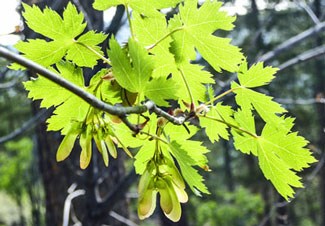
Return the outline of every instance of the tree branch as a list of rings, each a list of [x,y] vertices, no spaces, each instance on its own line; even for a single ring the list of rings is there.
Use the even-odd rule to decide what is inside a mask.
[[[185,119],[184,117],[175,117],[169,114],[156,106],[154,102],[150,101],[146,101],[143,105],[130,107],[114,106],[106,103],[100,100],[93,95],[85,91],[80,87],[59,76],[59,75],[53,72],[48,70],[44,67],[24,57],[10,51],[5,48],[0,46],[0,56],[17,63],[39,74],[75,94],[88,103],[93,107],[104,111],[117,116],[121,118],[125,118],[129,114],[140,114],[150,110],[158,115],[163,117],[170,121],[174,124],[180,125],[184,123]]]
[[[273,50],[261,56],[257,61],[262,61],[267,62],[271,60],[276,57],[284,51],[289,49],[308,38],[317,34],[325,30],[325,21],[318,24],[313,27],[308,29],[301,33],[289,39],[278,46]]]
[[[295,0],[295,3],[306,11],[306,12],[315,24],[321,23],[320,22],[320,21],[313,11],[305,2],[300,2],[302,1]]]
[[[7,59],[15,62],[39,74],[57,84],[65,88],[78,96],[84,100],[92,106],[96,108],[107,112],[113,115],[122,116],[129,114],[134,114],[132,113],[138,114],[146,112],[148,109],[146,105],[131,107],[125,107],[113,106],[106,103],[98,99],[93,95],[85,91],[80,87],[72,83],[61,77],[57,74],[48,70],[44,67],[32,61],[10,51],[3,47],[0,47],[0,56],[1,56]]]
[[[15,130],[9,134],[2,137],[0,137],[0,145],[17,137],[24,133],[26,131],[32,128],[38,124],[36,123],[39,123],[43,117],[43,116],[48,115],[49,111],[50,110],[45,110],[41,111],[35,116],[26,122],[19,128]]]
[[[129,219],[126,218],[122,216],[114,211],[110,211],[109,214],[112,217],[122,223],[127,226],[140,226]]]
[[[302,53],[295,57],[283,63],[279,66],[278,66],[280,70],[283,70],[300,63],[303,62],[307,61],[320,56],[325,55],[325,45],[322,46],[314,48]]]

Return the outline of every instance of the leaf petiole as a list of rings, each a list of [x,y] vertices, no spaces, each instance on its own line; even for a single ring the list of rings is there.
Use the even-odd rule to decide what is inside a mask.
[[[145,131],[140,131],[139,134],[143,134],[149,136],[154,139],[157,140],[158,140],[166,144],[169,144],[169,142],[156,135],[149,133]]]
[[[178,69],[181,75],[187,90],[190,97],[191,103],[191,105],[194,104],[194,100],[193,95],[191,91],[190,87],[187,81],[182,69],[178,68],[180,69]]]
[[[81,45],[86,48],[92,52],[96,55],[106,63],[109,65],[111,65],[111,61],[110,60],[106,58],[101,54],[91,47],[83,43],[76,41],[75,41],[76,43]]]
[[[205,105],[209,105],[212,104],[217,100],[229,94],[230,93],[234,92],[236,90],[241,88],[241,86],[237,87],[236,87],[228,90],[217,96],[205,103]]]
[[[213,117],[201,114],[197,115],[200,117],[205,117],[205,118],[213,120],[224,124],[239,131],[247,134],[255,138],[259,138],[259,136],[258,135],[247,130],[243,128],[238,126],[225,121],[225,120],[218,119]]]
[[[130,32],[133,39],[134,37],[134,32],[132,24],[130,12],[128,8],[128,6],[126,3],[124,6],[127,14],[128,24],[129,22]]]
[[[185,27],[181,26],[183,27],[179,27],[174,29],[165,35],[161,38],[155,43],[146,47],[146,48],[148,51],[154,48],[155,47],[167,38],[176,32],[181,30]]]

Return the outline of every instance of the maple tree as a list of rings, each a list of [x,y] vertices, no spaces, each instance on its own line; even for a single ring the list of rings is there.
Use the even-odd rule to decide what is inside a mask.
[[[34,100],[41,100],[41,107],[48,108],[54,106],[55,110],[47,122],[49,131],[60,131],[64,137],[57,152],[57,160],[62,161],[69,156],[75,143],[81,146],[80,167],[84,169],[90,164],[93,141],[103,158],[104,164],[108,167],[110,158],[118,158],[118,148],[123,149],[134,160],[135,172],[141,176],[138,187],[139,196],[138,213],[140,220],[149,217],[155,209],[157,196],[159,192],[161,207],[168,218],[177,222],[181,215],[181,203],[187,202],[186,184],[197,196],[201,193],[210,194],[198,170],[209,171],[208,160],[205,154],[210,151],[200,142],[190,139],[202,128],[211,142],[218,142],[220,137],[227,140],[232,137],[236,149],[246,154],[252,154],[258,158],[260,167],[266,179],[270,180],[279,193],[287,200],[294,197],[294,188],[302,187],[301,179],[296,173],[307,167],[316,160],[306,146],[308,142],[292,130],[294,119],[283,114],[287,111],[271,97],[252,89],[266,85],[272,81],[277,70],[260,62],[248,67],[245,57],[239,48],[231,44],[229,39],[213,35],[218,30],[233,30],[235,18],[220,10],[222,3],[218,1],[206,1],[200,6],[196,0],[141,1],[137,0],[96,0],[93,5],[95,9],[104,10],[121,4],[133,11],[126,10],[131,34],[127,43],[121,45],[113,36],[109,41],[109,49],[102,51],[100,44],[107,40],[107,35],[93,31],[84,32],[86,25],[83,16],[72,3],[68,4],[62,17],[54,11],[48,8],[41,10],[35,6],[23,5],[24,9],[23,17],[30,28],[46,38],[18,42],[16,47],[25,57],[45,67],[47,71],[39,72],[40,76],[23,84],[29,92],[28,97]],[[230,89],[219,95],[215,95],[212,86],[215,76],[194,61],[199,53],[219,74],[225,71],[237,73],[239,82],[233,81]],[[89,85],[85,85],[82,68],[92,68],[101,61],[108,65],[92,76]],[[169,20],[158,10],[170,7],[178,7],[178,12]],[[221,98],[232,93],[236,95],[234,99],[237,104],[235,108],[222,103]],[[255,116],[259,116],[265,122],[261,133],[256,131]],[[22,65],[16,64],[11,65],[11,69],[23,69],[26,64],[16,61]],[[164,111],[162,107],[167,107],[170,111]],[[192,122],[198,120],[198,125]]]

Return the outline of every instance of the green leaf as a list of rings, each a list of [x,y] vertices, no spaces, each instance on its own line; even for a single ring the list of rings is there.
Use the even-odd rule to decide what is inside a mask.
[[[241,53],[239,48],[230,44],[231,39],[212,36],[208,36],[203,39],[201,39],[199,35],[198,37],[194,38],[193,43],[195,40],[197,50],[202,56],[205,60],[209,62],[212,67],[217,71],[221,71],[221,69],[226,70],[230,72],[234,72],[238,70],[238,64],[243,60],[243,54]]]
[[[135,156],[135,159],[134,164],[136,173],[142,175],[147,167],[147,163],[153,158],[156,148],[156,141],[148,141],[144,143],[138,152]]]
[[[252,90],[239,85],[237,83],[233,82],[231,87],[234,89],[234,93],[237,94],[235,98],[238,105],[242,108],[255,109],[265,122],[276,123],[274,124],[279,123],[279,117],[276,115],[286,112],[286,111],[281,105],[276,102],[272,101],[273,98],[261,93]]]
[[[186,140],[190,138],[194,135],[195,135],[198,130],[199,129],[195,126],[189,123],[185,123],[184,126],[174,126],[173,124],[169,123],[164,127],[164,131],[167,136],[167,139],[170,140]],[[186,129],[185,127],[186,125]]]
[[[270,66],[266,67],[263,66],[263,62],[258,62],[260,63],[255,64],[248,69],[250,70],[247,70],[247,63],[244,63],[242,67],[241,65],[241,70],[238,74],[238,78],[241,86],[243,86],[247,88],[252,88],[261,86],[266,85],[271,82],[274,78],[274,74],[276,73],[278,69],[277,68],[269,67]]]
[[[89,92],[94,93],[95,96],[100,99],[107,103],[109,103],[113,105],[122,102],[121,96],[120,95],[122,91],[121,92],[121,88],[117,83],[117,82],[112,79],[113,80],[106,80],[105,77],[111,75],[111,69],[104,68],[99,71],[94,75],[93,75],[87,88]]]
[[[145,48],[143,47],[137,42],[132,39],[130,39],[128,44],[129,48],[129,57],[127,56],[127,52],[121,48],[117,41],[113,37],[110,41],[110,47],[111,49],[107,52],[110,57],[113,68],[113,74],[118,83],[124,88],[130,91],[130,92],[139,93],[143,92],[145,86],[149,80],[154,67],[153,62]]]
[[[256,147],[256,143],[254,137],[253,137],[249,135],[243,135],[243,132],[235,129],[232,129],[232,133],[234,138],[234,145],[236,149],[246,154],[250,154],[251,153],[256,156],[258,155]],[[247,109],[241,110],[240,108],[234,115],[235,120],[240,127],[253,134],[256,134],[255,127],[255,122],[251,110]]]
[[[98,58],[99,60],[98,54],[103,55],[104,55],[99,46],[96,46],[99,44],[103,42],[107,37],[108,36],[102,33],[95,33],[94,31],[90,31],[85,34],[79,37],[76,43],[69,48],[67,52],[66,59],[70,60],[77,64],[79,66],[83,66],[87,67],[89,65],[96,65],[97,63]]]
[[[98,10],[102,10],[103,11],[112,7],[115,6],[121,5],[128,6],[135,11],[144,15],[149,16],[155,16],[159,15],[158,11],[155,9],[159,9],[171,7],[175,6],[178,3],[182,1],[183,0],[166,0],[162,1],[152,0],[148,0],[144,1],[140,0],[109,0],[111,1],[103,0],[95,0],[94,4],[93,2],[93,7]]]
[[[163,106],[169,106],[169,103],[165,101],[168,99],[177,99],[178,86],[177,85],[173,79],[166,79],[162,77],[158,77],[160,78],[153,79],[148,83],[147,84],[144,91],[145,96],[154,101],[156,105]]]
[[[64,27],[62,19],[60,15],[56,12],[52,10],[47,7],[42,11],[39,7],[35,5],[31,6],[27,5],[28,4],[23,3],[24,12],[22,14],[25,20],[28,27],[37,33],[41,34],[54,40],[55,39],[59,38],[64,35]],[[51,25],[53,26],[48,26]]]
[[[175,140],[187,154],[192,159],[195,161],[194,165],[196,165],[204,169],[208,162],[208,160],[205,154],[209,152],[211,152],[204,146],[203,146],[202,142],[198,141],[188,140]]]
[[[41,107],[48,108],[52,106],[57,106],[73,96],[75,96],[73,93],[51,81],[46,78],[39,76],[37,79],[25,82],[24,81],[24,86],[27,91],[29,91],[28,97],[34,100],[42,100]],[[61,76],[65,79],[79,86],[84,86],[84,82],[81,68],[76,68],[70,63],[61,61],[60,63],[56,64],[56,66],[58,69],[59,76]]]
[[[15,47],[16,48],[22,53],[23,53],[25,57],[31,59],[37,63],[38,63],[46,67],[56,63],[60,61],[64,56],[66,53],[66,46],[64,45],[58,45],[58,43],[54,41],[47,42],[41,39],[36,39],[34,40],[30,39],[25,42],[21,41],[16,44]]]
[[[36,32],[53,40],[48,42],[38,40],[26,42],[24,44],[20,43],[15,46],[20,51],[25,54],[26,57],[44,66],[49,66],[59,61],[66,53],[68,59],[80,66],[91,67],[97,64],[97,60],[101,58],[97,54],[103,54],[97,45],[106,39],[106,35],[101,33],[97,34],[93,31],[91,31],[77,38],[82,33],[86,27],[86,23],[84,23],[84,16],[78,12],[76,8],[73,4],[69,3],[63,13],[63,17],[54,11],[46,7],[43,11],[38,7],[36,6],[31,7],[26,4],[23,4],[24,8],[23,16],[26,20],[27,25]],[[33,52],[29,50],[33,48]]]
[[[292,198],[294,194],[292,187],[302,187],[301,178],[297,176],[295,171],[300,171],[304,168],[309,167],[309,164],[316,162],[316,159],[312,156],[310,151],[304,147],[309,143],[304,138],[299,136],[294,132],[290,132],[292,125],[292,119],[287,119],[281,118],[283,122],[284,126],[280,127],[271,123],[266,123],[260,136],[256,136],[254,137],[244,133],[239,134],[234,128],[233,131],[236,149],[237,149],[245,153],[249,153],[251,152],[258,157],[260,167],[265,177],[272,182],[272,183],[277,190],[285,199]],[[245,114],[235,114],[235,120],[239,119],[239,123],[242,128],[244,128],[253,133],[252,128],[254,123],[251,119],[249,124],[243,120]]]
[[[66,89],[47,79],[41,76],[36,79],[24,83],[25,89],[29,91],[28,97],[34,100],[41,100],[41,107],[48,108],[52,106],[56,106],[52,116],[47,120],[48,126],[48,131],[57,131],[63,129],[61,132],[63,134],[67,134],[71,127],[73,122],[79,122],[84,120],[89,109],[90,105],[79,97],[74,94]],[[76,68],[72,63],[62,61],[56,64],[58,71],[62,77],[71,82],[81,87],[84,87],[84,80],[81,68]]]
[[[83,32],[87,25],[88,24],[84,23],[84,16],[82,13],[78,13],[77,9],[70,1],[63,13],[63,19],[62,23],[64,32],[64,34],[62,34],[68,38],[73,37],[75,37],[79,35]]]
[[[277,115],[287,111],[279,104],[271,100],[273,98],[250,89],[248,88],[252,88],[262,86],[267,84],[273,79],[277,69],[270,67],[263,67],[263,63],[257,63],[247,70],[247,63],[243,63],[238,74],[239,84],[233,81],[231,87],[236,95],[236,102],[242,109],[246,108],[251,110],[254,108],[264,121],[276,124],[282,123],[280,119]]]
[[[196,169],[193,168],[194,165],[196,165],[196,161],[191,158],[188,154],[176,141],[172,141],[169,145],[171,152],[177,161],[180,167],[181,171],[182,174],[185,180],[188,184],[193,192],[197,195],[200,195],[200,191],[204,193],[209,194],[209,192],[203,182],[204,180],[202,176],[198,173]]]
[[[48,131],[57,131],[61,130],[61,135],[66,135],[70,129],[74,121],[75,122],[83,122],[85,119],[90,108],[90,105],[86,102],[80,98],[74,95],[72,95],[72,96],[54,110],[53,114],[46,122],[48,123],[47,128]]]
[[[180,30],[172,34],[174,40],[172,44],[172,51],[175,55],[178,62],[193,60],[195,59],[196,55],[194,48],[196,48],[203,58],[207,60],[210,65],[216,70],[219,71],[222,69],[233,72],[238,70],[238,64],[242,61],[243,56],[239,48],[236,47],[229,44],[230,40],[224,38],[216,37],[211,34],[218,30],[230,30],[233,28],[233,24],[235,17],[228,16],[226,12],[219,11],[222,3],[217,1],[205,1],[199,9],[197,7],[197,1],[185,1],[184,5],[180,5],[179,12],[169,23],[170,32],[176,29],[180,29]]]
[[[175,60],[173,54],[169,50],[171,41],[172,41],[171,37],[167,37],[161,42],[161,38],[168,35],[169,31],[167,28],[167,23],[165,17],[163,16],[151,18],[147,17],[143,17],[137,13],[133,13],[133,18],[132,22],[135,35],[137,39],[144,46],[149,47],[155,44],[160,41],[154,48],[149,49],[150,52],[155,63],[155,67],[153,72],[152,77],[167,77],[171,73],[172,73],[178,70],[175,64]],[[164,2],[163,0],[158,2]]]
[[[229,139],[229,134],[227,130],[229,126],[225,124],[214,120],[210,118],[215,118],[213,119],[221,120],[226,122],[231,123],[234,121],[231,117],[233,115],[233,111],[230,106],[225,106],[220,103],[217,104],[217,105],[210,108],[209,112],[206,113],[206,116],[211,117],[209,118],[208,118],[204,117],[200,117],[200,125],[204,128],[209,139],[213,144],[215,141],[219,141],[219,137],[221,137],[227,140]]]
[[[206,88],[204,84],[212,84],[215,82],[212,78],[212,74],[207,71],[203,70],[203,67],[199,65],[192,64],[185,62],[179,65],[178,65],[180,72],[174,73],[173,77],[178,85],[179,86],[179,90],[178,95],[180,99],[190,103],[191,101],[188,90],[186,84],[187,83],[189,88],[191,91],[194,101],[204,101],[206,98]],[[184,80],[185,78],[186,82]],[[184,79],[183,77],[184,74]]]
[[[267,149],[272,151],[277,157],[282,159],[292,170],[300,171],[304,168],[309,167],[309,164],[316,162],[316,159],[312,156],[310,151],[306,148],[305,148],[308,143],[309,142],[302,137],[298,136],[297,132],[290,132],[281,128],[277,128],[277,125],[270,124],[266,124],[261,135],[262,141],[264,147],[268,147]]]

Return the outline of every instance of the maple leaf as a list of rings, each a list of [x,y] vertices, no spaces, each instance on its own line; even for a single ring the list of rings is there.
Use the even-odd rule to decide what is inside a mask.
[[[271,100],[274,99],[273,98],[261,93],[254,91],[248,88],[253,88],[262,86],[269,83],[273,79],[277,69],[270,67],[263,67],[263,63],[259,63],[254,65],[248,70],[245,66],[241,66],[241,71],[238,76],[239,84],[232,82],[231,88],[235,91],[233,91],[236,95],[236,100],[237,104],[243,108],[253,109],[254,108],[263,119],[263,120],[267,122],[271,122],[276,124],[279,123],[279,117],[275,114],[281,114],[287,111],[279,104]]]
[[[296,132],[291,132],[291,128],[293,125],[293,120],[290,118],[280,118],[284,125],[280,127],[271,123],[266,123],[260,136],[254,136],[238,132],[235,128],[232,132],[234,136],[235,144],[235,148],[245,153],[250,153],[250,152],[258,157],[260,167],[265,177],[270,180],[279,193],[286,199],[292,198],[294,194],[292,187],[304,187],[300,181],[300,177],[296,175],[296,171],[300,171],[316,161],[309,150],[304,147],[309,143],[302,137],[298,136]],[[241,127],[253,134],[256,134],[254,126],[254,121],[249,109],[244,111],[239,111],[235,114],[235,118]]]
[[[151,54],[155,64],[154,70],[151,77],[166,77],[173,72],[177,71],[177,67],[175,61],[174,56],[169,50],[172,39],[171,37],[167,36],[169,33],[166,20],[163,16],[151,18],[147,17],[143,17],[137,13],[133,13],[133,18],[132,22],[135,36],[140,43],[148,48],[150,53]],[[165,40],[161,40],[164,36]],[[154,48],[151,47],[155,44]]]
[[[114,6],[123,5],[126,7],[130,7],[133,10],[144,15],[149,16],[158,16],[159,14],[160,13],[156,10],[159,9],[171,7],[174,7],[175,5],[184,0],[166,0],[162,1],[156,0],[148,0],[144,1],[140,0],[109,0],[111,1],[103,0],[95,0],[93,4],[93,7],[98,10],[102,10],[103,11],[110,8]]]
[[[176,141],[172,141],[169,145],[169,149],[172,154],[175,158],[179,164],[181,171],[182,176],[183,175],[184,179],[188,184],[191,189],[196,195],[201,196],[200,192],[204,193],[209,194],[209,192],[207,188],[203,182],[204,180],[203,178],[197,171],[193,166],[197,165],[197,161],[192,158],[189,154],[190,152],[187,151],[182,148]]]
[[[130,38],[128,45],[129,55],[128,57],[126,50],[122,48],[113,37],[110,41],[110,46],[111,48],[108,52],[113,68],[113,74],[117,82],[124,88],[133,93],[139,93],[140,97],[146,96],[154,101],[159,105],[164,106],[169,106],[165,99],[176,99],[177,85],[172,79],[167,79],[162,77],[156,78],[150,80],[154,67],[154,61],[143,46],[138,42]]]
[[[286,200],[294,196],[293,187],[302,187],[301,178],[295,174],[316,161],[309,151],[305,147],[309,142],[292,130],[294,119],[278,116],[286,111],[270,97],[251,89],[271,83],[277,69],[258,63],[249,68],[245,62],[238,66],[244,58],[240,49],[230,44],[230,39],[213,36],[217,30],[231,30],[235,19],[220,10],[222,3],[216,0],[206,1],[198,7],[199,1],[195,0],[147,0],[95,0],[93,6],[101,11],[120,4],[133,11],[130,23],[132,36],[123,48],[113,37],[110,41],[110,49],[108,53],[111,59],[112,68],[104,68],[93,76],[88,87],[85,86],[81,68],[74,66],[93,67],[99,59],[104,59],[103,53],[98,45],[106,39],[106,35],[92,31],[84,33],[86,26],[83,15],[77,11],[76,7],[69,2],[62,16],[48,8],[42,10],[36,6],[32,7],[24,4],[24,17],[29,27],[36,32],[46,37],[49,41],[38,39],[20,42],[15,46],[28,58],[39,63],[107,103],[114,105],[124,104],[121,90],[132,94],[138,103],[148,98],[160,106],[169,106],[168,100],[183,100],[194,104],[206,101],[208,92],[209,102],[214,100],[213,90],[210,84],[214,83],[212,75],[201,66],[192,62],[199,54],[217,71],[225,70],[238,73],[238,83],[233,82],[231,87],[236,96],[236,101],[239,106],[236,112],[220,103],[214,106],[204,115],[200,115],[200,123],[211,142],[229,138],[228,127],[234,138],[234,147],[244,153],[257,156],[261,170],[265,176]],[[47,121],[49,130],[60,131],[64,137],[57,153],[57,160],[61,161],[68,157],[77,139],[81,145],[80,167],[85,168],[89,165],[93,151],[92,144],[93,139],[107,167],[110,155],[117,158],[116,144],[132,156],[125,146],[139,148],[134,164],[137,174],[149,173],[148,161],[161,170],[173,168],[174,175],[178,170],[175,165],[176,161],[185,180],[195,194],[209,193],[200,174],[196,168],[208,169],[206,154],[209,150],[199,141],[189,140],[199,129],[187,122],[182,126],[176,126],[166,121],[161,125],[155,114],[143,113],[144,119],[138,115],[127,116],[130,123],[136,125],[146,125],[137,136],[119,119],[92,107],[76,95],[45,78],[39,77],[24,84],[30,98],[41,101],[41,107],[55,107],[53,114]],[[163,209],[167,217],[173,220],[179,220],[181,210],[178,198],[185,198],[175,192],[173,182],[177,186],[182,183],[181,190],[185,188],[184,182],[180,175],[169,181],[161,180],[159,193]],[[142,200],[140,217],[144,218],[152,214],[156,196],[158,184],[149,188],[149,206]],[[179,12],[169,21],[159,10],[163,8],[173,7],[180,3]],[[260,135],[256,133],[254,116],[255,110],[266,123]],[[168,159],[173,165],[165,164]]]
[[[175,83],[174,79],[166,79],[162,77],[158,77],[160,78],[153,79],[149,82],[147,84],[144,91],[146,97],[154,101],[157,105],[162,106],[169,106],[169,103],[165,100],[172,99],[177,99],[178,95],[177,96],[177,91],[179,86]]]
[[[202,146],[202,142],[198,141],[189,140],[198,130],[195,126],[188,124],[186,125],[188,130],[181,126],[174,126],[168,123],[164,128],[164,133],[167,137],[166,138],[169,142],[169,144],[162,144],[162,146],[166,148],[173,155],[177,161],[180,167],[183,176],[185,180],[196,195],[200,195],[200,191],[204,193],[209,194],[209,192],[203,182],[203,178],[194,167],[198,166],[202,168],[205,168],[208,162],[205,154],[209,152],[206,147]]]
[[[29,91],[28,97],[34,100],[42,100],[40,106],[46,108],[53,106],[57,106],[61,104],[65,101],[73,96],[75,96],[72,92],[42,76],[39,77],[30,81],[24,82],[25,89]],[[71,63],[62,61],[58,63],[57,62],[56,67],[58,68],[58,72],[53,69],[51,71],[58,73],[58,75],[71,82],[79,86],[84,86],[84,79],[82,74],[82,70],[79,68],[75,68]],[[48,91],[51,90],[51,92]]]
[[[169,23],[169,27],[170,31],[179,29],[179,31],[173,33],[171,37],[175,40],[172,43],[172,51],[175,55],[177,63],[178,62],[194,60],[196,56],[195,47],[202,56],[216,71],[220,71],[222,69],[233,72],[238,70],[238,64],[243,60],[243,55],[238,48],[229,44],[230,39],[222,38],[213,36],[212,33],[218,30],[230,30],[233,28],[233,24],[235,17],[228,16],[227,13],[219,11],[222,4],[221,2],[215,1],[205,1],[199,9],[197,7],[197,1],[190,0],[192,1],[185,1],[184,5],[180,5],[178,14],[173,17]]]
[[[97,60],[100,59],[98,54],[104,55],[97,45],[103,42],[107,36],[102,33],[95,33],[94,31],[90,31],[78,37],[86,28],[86,23],[84,23],[84,16],[78,12],[76,8],[73,4],[69,3],[63,13],[63,17],[54,11],[46,7],[43,11],[37,6],[28,6],[27,4],[23,4],[24,9],[23,16],[25,19],[28,26],[34,31],[51,39],[52,40],[47,42],[41,39],[29,40],[26,42],[19,42],[15,47],[28,58],[44,66],[49,66],[56,63],[66,55],[66,59],[70,60],[79,66],[92,67],[97,64]]]
[[[229,123],[235,121],[231,117],[233,113],[233,111],[230,106],[225,106],[220,103],[219,103],[215,106],[211,107],[207,113],[205,114],[210,118],[204,117],[200,117],[200,125],[204,128],[209,139],[212,143],[215,141],[219,141],[220,136],[221,137],[227,140],[229,139],[229,134],[227,130],[228,129],[228,125],[212,119],[215,119],[223,121],[224,121]]]
[[[143,144],[138,152],[135,156],[134,166],[135,168],[136,173],[142,175],[147,167],[147,163],[153,158],[156,148],[155,150],[156,145],[156,141],[148,141]]]
[[[183,100],[190,103],[192,101],[189,92],[189,89],[195,102],[200,101],[204,101],[206,98],[206,88],[204,84],[211,84],[215,83],[210,72],[203,70],[202,66],[194,64],[191,64],[187,62],[184,62],[178,65],[179,70],[172,75],[175,81],[179,86],[178,96]]]
[[[126,50],[121,48],[117,41],[113,37],[110,41],[110,50],[107,52],[110,57],[113,69],[113,74],[117,82],[124,88],[131,92],[136,93],[143,92],[145,85],[149,80],[154,66],[152,61],[146,50],[134,40],[130,39],[128,44],[129,52],[129,56],[127,56]]]
[[[41,107],[48,108],[52,106],[58,107],[54,111],[52,116],[47,120],[48,126],[48,130],[53,131],[57,131],[63,129],[60,133],[64,134],[68,133],[73,121],[80,121],[84,120],[90,106],[89,104],[65,88],[62,87],[44,77],[41,76],[34,80],[28,81],[24,83],[25,89],[29,91],[28,97],[34,100],[41,100]],[[84,80],[81,68],[76,68],[72,63],[62,61],[56,64],[58,71],[52,70],[55,72],[60,73],[59,75],[71,82],[81,87],[84,87]]]

